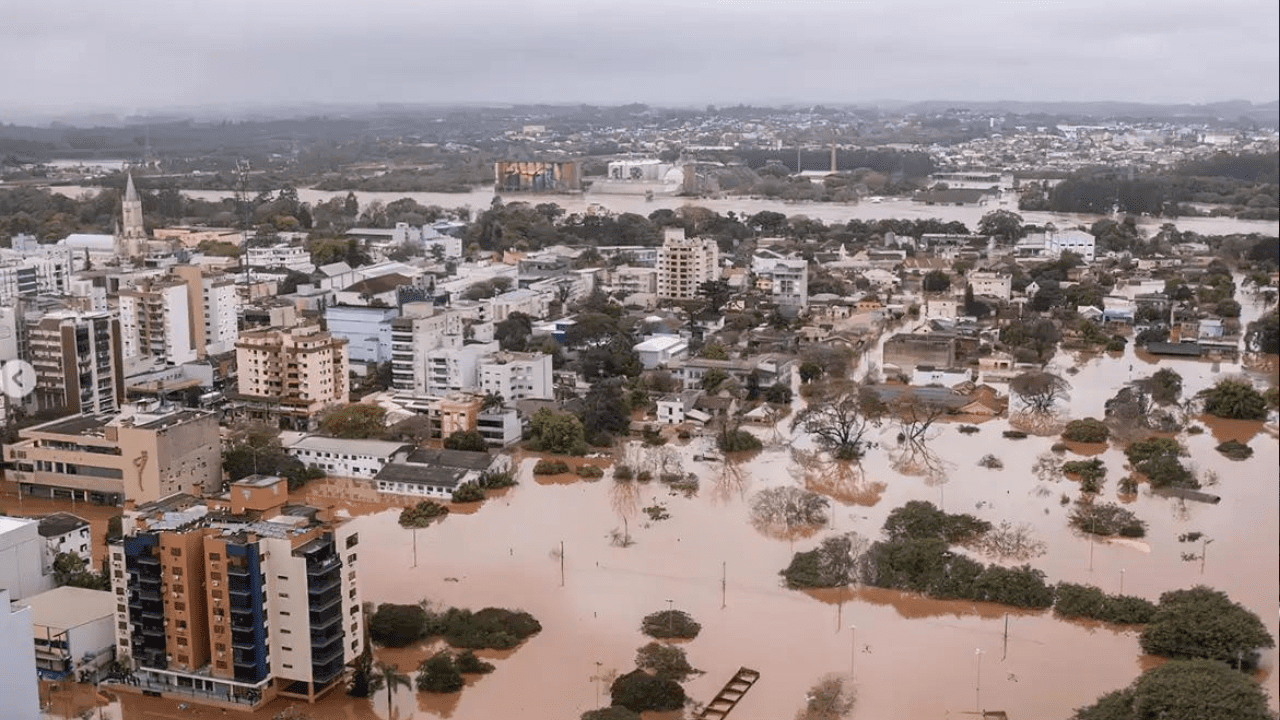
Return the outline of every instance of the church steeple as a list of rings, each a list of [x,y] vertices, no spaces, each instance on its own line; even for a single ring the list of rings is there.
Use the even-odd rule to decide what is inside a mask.
[[[129,172],[122,204],[121,221],[116,240],[116,254],[125,257],[134,257],[142,254],[146,236],[143,218],[142,204],[135,187],[131,173]]]

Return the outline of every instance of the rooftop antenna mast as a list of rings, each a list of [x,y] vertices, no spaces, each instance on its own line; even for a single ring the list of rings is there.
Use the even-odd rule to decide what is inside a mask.
[[[241,240],[240,247],[241,266],[244,274],[244,280],[247,285],[249,281],[249,267],[247,255],[251,211],[248,196],[248,177],[251,167],[247,159],[241,158],[236,162],[236,177],[237,175],[235,198],[240,217]]]

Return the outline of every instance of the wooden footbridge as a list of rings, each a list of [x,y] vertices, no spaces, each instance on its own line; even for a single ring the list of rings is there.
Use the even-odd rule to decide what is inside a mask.
[[[733,677],[703,709],[697,716],[697,720],[722,720],[727,717],[741,699],[760,677],[760,672],[742,666]]]

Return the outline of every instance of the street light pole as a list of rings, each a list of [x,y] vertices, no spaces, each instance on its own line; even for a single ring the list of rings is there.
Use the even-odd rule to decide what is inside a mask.
[[[1125,569],[1123,567],[1120,571],[1120,585],[1119,590],[1120,594],[1123,594],[1124,588]]]
[[[856,625],[850,624],[851,638],[851,678],[856,679]]]
[[[976,709],[980,714],[982,711],[982,707],[980,699],[981,683],[981,659],[982,653],[981,649],[975,649],[976,665],[976,686],[975,691]]]
[[[667,599],[666,601],[668,604],[669,634],[674,636],[674,622],[673,599]]]

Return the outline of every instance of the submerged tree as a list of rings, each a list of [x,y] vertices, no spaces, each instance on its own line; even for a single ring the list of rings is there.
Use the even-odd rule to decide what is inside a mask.
[[[1059,401],[1069,400],[1069,383],[1061,377],[1051,373],[1040,371],[1032,371],[1013,377],[1009,383],[1010,390],[1020,400],[1030,413],[1037,415],[1048,415],[1053,413]]]
[[[857,385],[840,384],[832,387],[821,397],[813,397],[809,404],[794,417],[791,424],[792,430],[799,428],[815,436],[820,445],[838,459],[849,460],[861,457],[863,453],[864,437],[873,423],[873,418],[868,415],[866,399]]]
[[[811,535],[827,522],[829,505],[827,498],[799,488],[787,486],[764,489],[755,495],[751,502],[751,520],[760,531],[770,535],[786,538],[791,538],[798,534],[804,536]]]

